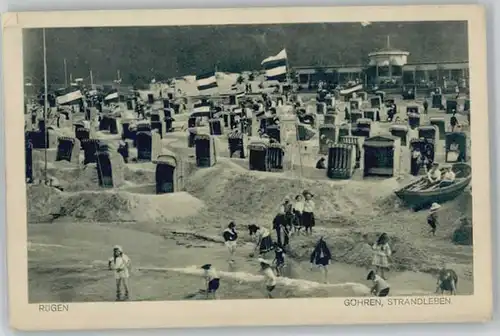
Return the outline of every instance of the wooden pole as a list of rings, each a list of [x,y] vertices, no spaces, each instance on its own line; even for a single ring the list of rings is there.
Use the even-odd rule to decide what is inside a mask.
[[[65,57],[64,60],[64,71],[65,85],[66,89],[68,86],[68,82],[67,67],[67,61]]]
[[[46,33],[44,27],[43,32],[43,48],[44,82],[44,112],[43,116],[44,122],[44,140],[45,144],[44,153],[44,179],[46,184],[48,182],[47,171],[48,170],[47,165],[48,157],[47,159],[48,135],[47,119],[48,109],[48,88],[47,71],[46,48]]]

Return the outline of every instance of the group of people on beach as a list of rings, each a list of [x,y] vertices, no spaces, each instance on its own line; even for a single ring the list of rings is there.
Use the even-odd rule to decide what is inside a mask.
[[[272,298],[279,278],[285,275],[285,268],[291,252],[290,241],[295,234],[311,235],[316,224],[314,195],[306,190],[292,198],[288,196],[284,198],[272,222],[272,230],[256,224],[247,225],[247,229],[250,236],[255,238],[255,245],[250,257],[258,255],[259,271],[264,277],[265,285],[268,297]],[[387,273],[390,269],[391,259],[395,251],[391,248],[388,235],[383,232],[374,243],[370,245],[373,252],[371,267],[365,279],[374,283],[369,292],[375,296],[384,297],[390,294],[390,286],[387,279]],[[129,299],[129,290],[128,283],[130,260],[119,245],[113,249],[113,256],[109,261],[109,268],[115,271],[117,301],[121,299],[122,287],[124,291],[124,299]],[[442,184],[453,183],[455,176],[450,166],[442,175],[438,164],[426,158],[431,149],[424,146],[424,151],[416,151],[420,155],[419,159],[427,168],[427,179],[430,184]],[[324,283],[328,283],[328,267],[332,259],[332,254],[323,235],[316,243],[310,255],[311,267],[318,267],[323,271]],[[219,273],[212,264],[205,264],[200,267],[203,271],[204,287],[203,291],[207,298],[217,299],[217,292],[221,285]],[[228,263],[234,264],[237,250],[239,236],[235,222],[230,222],[221,234],[229,254]],[[448,290],[455,294],[458,278],[452,270],[443,270],[438,277],[437,291]],[[430,232],[435,235],[438,222],[437,212],[440,208],[439,204],[433,203],[427,217],[427,223],[431,228]],[[274,252],[274,258],[271,262],[264,257],[270,252]],[[272,231],[275,231],[276,241],[273,240]]]
[[[255,237],[255,246],[249,256],[253,258],[257,254],[259,266],[259,272],[263,275],[268,299],[273,297],[278,278],[285,275],[284,268],[289,263],[287,255],[293,252],[289,245],[289,233],[292,232],[293,223],[300,215],[296,205],[291,205],[289,198],[285,198],[278,213],[279,219],[275,219],[274,227],[276,231],[276,241],[274,241],[269,229],[253,224],[247,226],[249,237]],[[369,272],[365,280],[373,282],[370,292],[373,296],[384,297],[390,294],[390,286],[387,280],[387,272],[391,269],[392,257],[395,252],[391,247],[387,233],[382,233],[372,245],[365,234],[363,241],[370,246],[373,254]],[[128,281],[131,264],[130,258],[124,253],[121,246],[114,246],[113,255],[109,260],[109,269],[114,271],[116,283],[116,300],[128,300],[130,294]],[[333,258],[324,236],[321,235],[310,255],[311,270],[315,265],[322,271],[324,283],[328,284],[328,268]],[[204,287],[203,291],[208,299],[217,299],[217,292],[221,284],[219,275],[213,264],[205,264],[200,267],[203,271]],[[237,249],[239,236],[235,222],[231,221],[221,234],[229,254],[228,264],[235,264],[235,256]],[[458,281],[458,277],[454,271],[443,266],[438,275],[436,293],[442,293],[446,290],[455,295]],[[438,212],[441,207],[438,203],[433,203],[427,217],[427,223],[431,228],[430,232],[435,235],[438,222]],[[265,256],[270,252],[274,252],[274,258],[271,262]],[[295,217],[286,219],[290,210]],[[312,195],[306,191],[306,199],[311,199]],[[296,232],[301,232],[298,228]],[[124,292],[122,297],[122,287]]]

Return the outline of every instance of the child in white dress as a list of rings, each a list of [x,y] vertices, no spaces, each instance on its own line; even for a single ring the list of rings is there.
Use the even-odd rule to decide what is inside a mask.
[[[114,246],[113,251],[113,257],[109,259],[108,266],[110,270],[114,270],[114,272],[116,283],[116,299],[117,301],[121,300],[121,288],[123,284],[123,286],[125,293],[124,299],[127,300],[129,297],[129,289],[128,280],[130,271],[131,262],[128,256],[124,254],[121,246]]]

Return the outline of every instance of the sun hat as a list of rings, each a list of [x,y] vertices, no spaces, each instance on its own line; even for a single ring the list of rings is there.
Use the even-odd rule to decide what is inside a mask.
[[[303,194],[304,198],[306,195],[310,195],[311,197],[315,197],[314,196],[310,191],[306,190],[304,190],[302,194]]]
[[[441,207],[442,206],[435,202],[433,203],[432,204],[430,210],[432,212],[439,210]]]
[[[113,250],[118,250],[119,252],[123,252],[123,250],[121,246],[117,245],[116,244],[113,248]]]

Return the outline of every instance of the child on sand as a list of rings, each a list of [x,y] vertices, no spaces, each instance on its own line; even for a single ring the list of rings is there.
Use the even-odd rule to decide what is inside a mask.
[[[285,215],[286,226],[287,226],[289,232],[291,232],[292,228],[293,219],[294,219],[293,209],[293,205],[290,201],[290,200],[289,196],[285,197],[282,206],[281,204],[282,211]]]
[[[109,259],[108,266],[109,269],[114,271],[116,283],[116,299],[117,301],[121,300],[121,286],[123,285],[125,293],[124,299],[127,300],[129,297],[129,287],[128,285],[129,271],[131,264],[129,257],[123,253],[122,247],[117,245],[113,249],[113,257]]]
[[[257,241],[253,252],[251,255],[253,256],[256,251],[259,250],[259,254],[265,254],[273,249],[273,242],[270,233],[268,229],[262,227],[262,228],[254,224],[248,226],[250,236],[256,235]]]
[[[456,295],[457,286],[458,282],[458,276],[454,270],[446,268],[444,265],[440,271],[439,270],[438,276],[436,292],[442,294],[446,291],[450,292],[451,295]]]
[[[276,270],[277,276],[279,277],[283,275],[283,269],[285,265],[285,253],[283,249],[278,243],[274,243],[275,259],[273,260],[273,264]]]
[[[372,294],[378,297],[385,297],[389,294],[390,288],[389,284],[383,278],[378,275],[377,275],[374,270],[370,271],[367,277],[367,280],[371,280],[372,281],[374,285],[371,289],[371,294]]]
[[[310,257],[311,266],[315,265],[322,269],[324,276],[324,284],[328,283],[328,266],[330,262],[331,258],[331,253],[322,236],[318,241]]]
[[[372,265],[376,267],[377,273],[384,279],[386,279],[384,272],[389,269],[389,258],[391,257],[392,253],[390,245],[388,243],[388,237],[386,233],[382,233],[372,247],[373,251],[373,256]]]
[[[429,232],[430,234],[431,232],[434,237],[436,232],[438,223],[438,217],[437,213],[441,207],[438,203],[433,203],[430,208],[429,213],[427,217],[427,223],[431,228]]]
[[[204,276],[206,292],[206,297],[208,300],[211,295],[213,299],[217,299],[217,297],[216,293],[219,288],[220,284],[220,279],[217,273],[215,268],[210,264],[206,264],[201,267],[204,271],[203,278]]]
[[[272,269],[271,264],[271,263],[266,260],[262,258],[259,258],[258,260],[260,264],[261,268],[260,270],[263,274],[266,280],[266,286],[267,294],[268,298],[273,298],[272,296],[272,292],[275,288],[276,284],[276,277]]]
[[[224,231],[223,233],[223,237],[225,244],[228,249],[229,253],[229,263],[233,263],[234,261],[234,254],[236,249],[238,236],[236,231],[235,228],[236,227],[234,222],[230,222],[228,226]]]

